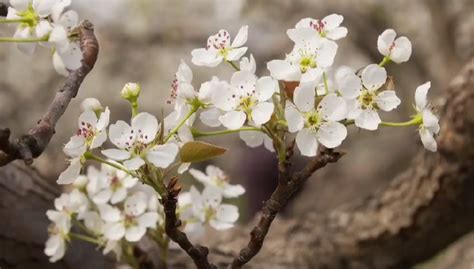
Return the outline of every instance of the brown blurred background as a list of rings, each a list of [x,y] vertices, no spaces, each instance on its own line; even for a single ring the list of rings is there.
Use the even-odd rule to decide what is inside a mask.
[[[305,17],[321,18],[332,13],[339,13],[345,17],[343,25],[349,29],[348,37],[339,41],[339,48],[334,67],[348,65],[356,69],[382,59],[376,48],[377,36],[387,28],[394,28],[399,35],[406,35],[413,43],[413,53],[409,62],[401,65],[389,64],[388,71],[395,79],[396,90],[403,101],[397,112],[382,116],[388,120],[405,120],[411,113],[415,87],[429,80],[432,81],[431,99],[440,105],[443,101],[436,98],[462,66],[473,55],[474,5],[473,0],[429,0],[421,1],[399,0],[326,1],[215,0],[188,0],[184,1],[162,0],[75,0],[73,6],[82,19],[90,19],[95,25],[100,45],[99,59],[92,73],[88,76],[79,93],[60,122],[57,131],[44,155],[35,161],[34,166],[53,181],[66,165],[61,147],[75,130],[80,102],[87,97],[95,97],[112,110],[112,121],[129,117],[129,105],[120,98],[119,91],[126,82],[139,82],[143,86],[139,109],[159,115],[161,110],[169,111],[173,108],[166,104],[171,82],[181,59],[190,64],[190,50],[204,46],[208,36],[222,28],[228,30],[233,37],[242,25],[249,24],[249,39],[247,44],[257,61],[257,72],[262,75],[268,74],[265,63],[272,59],[281,58],[291,49],[292,43],[286,36],[286,30]],[[299,200],[286,210],[286,215],[296,215],[309,209],[324,212],[340,204],[362,198],[388,183],[393,176],[410,164],[411,157],[421,146],[415,128],[382,128],[374,133],[353,128],[341,148],[349,154],[335,165],[318,172],[317,179],[309,181]],[[48,50],[39,48],[32,58],[23,55],[12,45],[0,44],[0,127],[10,127],[15,135],[26,131],[38,120],[64,79],[54,72]],[[242,207],[246,219],[261,206],[261,201],[267,197],[275,184],[276,164],[274,156],[263,148],[249,149],[235,134],[211,140],[232,150],[214,162],[231,175],[233,182],[244,184],[248,192],[248,200],[241,203],[251,205]],[[193,68],[195,88],[214,75],[229,80],[232,70],[229,66],[221,65],[216,68]],[[1,26],[0,36],[10,36],[13,30]],[[299,157],[298,162],[303,163],[306,158]]]

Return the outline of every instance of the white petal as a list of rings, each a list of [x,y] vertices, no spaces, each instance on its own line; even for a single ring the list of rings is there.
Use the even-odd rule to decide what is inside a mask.
[[[139,216],[145,212],[147,205],[147,195],[143,192],[137,192],[130,196],[125,200],[124,207],[124,211],[126,215],[131,216]]]
[[[338,83],[340,87],[339,90],[341,94],[344,98],[352,99],[357,97],[361,94],[360,93],[362,87],[362,83],[361,80],[358,76],[353,73],[349,74],[347,74],[338,80]]]
[[[240,131],[239,134],[240,138],[244,141],[247,146],[254,148],[260,146],[264,141],[264,136],[261,132],[257,131]]]
[[[378,89],[383,85],[385,84],[387,77],[386,69],[375,64],[370,64],[372,65],[369,65],[363,70],[362,75],[362,81],[365,87],[369,90],[373,91]]]
[[[396,32],[392,29],[387,29],[379,36],[377,42],[377,46],[379,51],[382,55],[387,56],[390,54],[390,48],[395,39],[396,35]]]
[[[124,161],[123,165],[129,170],[133,171],[137,170],[142,166],[146,163],[145,162],[141,157],[138,156],[131,159]]]
[[[377,112],[373,110],[369,109],[365,109],[367,110],[362,110],[362,111],[359,116],[355,119],[355,124],[357,127],[369,130],[376,130],[381,120]]]
[[[330,14],[322,19],[322,21],[324,24],[324,28],[327,29],[333,29],[337,27],[342,23],[344,18],[343,17],[342,15],[334,14]]]
[[[333,40],[337,40],[343,38],[347,36],[348,30],[346,27],[338,27],[334,29],[327,32],[326,33],[326,37]]]
[[[31,0],[10,0],[10,3],[12,7],[20,11],[27,9],[28,5],[30,1]]]
[[[267,63],[267,68],[270,72],[272,77],[279,80],[292,81],[299,81],[301,77],[301,72],[298,66],[291,65],[291,64],[284,60],[273,60]]]
[[[310,69],[301,76],[300,87],[309,87],[314,89],[318,83],[320,83],[322,77],[324,72],[321,68],[312,68],[314,69]]]
[[[36,47],[36,43],[21,42],[17,42],[16,45],[19,50],[27,55],[31,56],[34,52]],[[18,28],[14,34],[13,38],[21,38],[21,39],[25,38],[29,38],[33,37],[28,26],[27,28]]]
[[[248,48],[246,47],[242,47],[240,48],[228,50],[230,51],[227,53],[226,60],[229,61],[237,61],[246,53]]]
[[[298,28],[298,27],[295,29],[291,29],[287,30],[287,34],[290,39],[296,44],[302,44],[310,42],[314,42],[317,38],[318,41],[320,39],[318,35],[316,35],[313,28],[306,27]]]
[[[74,158],[76,159],[72,159],[70,164],[66,170],[61,173],[57,181],[56,180],[57,184],[68,184],[72,183],[76,180],[80,173],[82,166],[80,159],[81,158]]]
[[[170,144],[158,145],[156,146],[149,151],[147,155],[147,160],[154,164],[156,166],[160,168],[166,168],[172,163],[173,163],[179,150],[177,145],[172,143],[168,143]]]
[[[110,111],[108,107],[106,107],[104,111],[100,114],[99,119],[97,122],[96,129],[99,130],[103,130],[108,126],[110,118]],[[100,102],[99,105],[100,107]]]
[[[92,149],[98,148],[98,147],[102,146],[102,145],[107,139],[107,133],[105,131],[101,131],[95,136],[90,147]]]
[[[217,230],[224,230],[229,229],[233,227],[234,227],[234,225],[233,223],[223,222],[218,220],[212,219],[211,219],[209,223],[211,227],[212,227]]]
[[[141,215],[141,216],[137,218],[137,221],[140,226],[150,228],[155,228],[157,223],[159,219],[159,217],[158,213],[154,212],[148,212]]]
[[[318,141],[326,147],[329,148],[334,148],[339,146],[346,137],[347,135],[347,131],[346,127],[342,124],[338,122],[329,122],[320,126],[319,130],[317,131],[317,135]]]
[[[302,87],[300,86],[295,89],[293,98],[295,104],[299,111],[306,112],[313,110],[314,110],[315,96],[315,89],[309,86],[306,86]]]
[[[71,43],[68,49],[64,52],[58,51],[58,55],[62,60],[66,69],[72,71],[77,69],[81,66],[81,62],[83,54],[82,53],[80,48],[78,44],[74,43]]]
[[[206,206],[211,206],[209,207],[215,208],[221,204],[222,200],[222,196],[221,189],[216,187],[210,186],[206,186],[203,191],[202,194],[203,201]]]
[[[239,99],[236,92],[229,86],[230,87],[225,87],[221,89],[218,91],[214,91],[212,95],[212,103],[218,108],[225,111],[233,110],[238,104],[239,103]]]
[[[296,143],[298,147],[298,148],[303,156],[315,156],[317,153],[318,146],[316,134],[310,131],[309,129],[305,128],[300,131],[296,136]]]
[[[258,103],[252,110],[252,119],[256,125],[261,125],[269,121],[274,110],[274,104],[269,102],[265,102],[261,103]]]
[[[158,122],[156,118],[152,115],[146,112],[142,112],[135,116],[132,121],[132,127],[137,133],[137,139],[138,139],[144,143],[147,144],[151,142],[155,139],[158,129]]]
[[[79,19],[78,18],[78,13],[73,10],[68,10],[62,14],[58,23],[67,28],[72,28],[77,26],[78,24]]]
[[[318,106],[318,110],[322,115],[325,120],[332,121],[338,121],[342,120],[346,118],[348,109],[347,110],[347,105],[345,101],[342,97],[339,97],[335,94],[329,94],[324,97],[321,101]]]
[[[178,174],[182,174],[188,170],[191,164],[192,163],[183,163],[179,165],[177,170]]]
[[[437,151],[437,143],[434,137],[433,133],[428,130],[424,128],[420,128],[419,132],[421,140],[425,148],[430,151],[435,152]]]
[[[252,54],[251,53],[249,58],[245,57],[242,58],[239,64],[240,70],[244,71],[248,71],[252,73],[255,73],[256,69],[256,63],[254,58]]]
[[[275,152],[275,150],[273,144],[273,140],[267,135],[265,135],[264,138],[264,144],[265,148],[271,152]]]
[[[248,36],[248,26],[246,25],[240,28],[238,33],[235,37],[234,41],[232,43],[231,47],[234,48],[240,47],[244,45],[246,43]]]
[[[397,63],[400,63],[408,61],[411,55],[412,51],[412,47],[411,43],[407,37],[404,36],[397,38],[394,43],[394,46],[392,50],[390,55],[390,59]]]
[[[59,55],[57,51],[53,53],[53,65],[57,73],[64,76],[68,76],[69,75],[69,71],[67,70],[63,61]]]
[[[67,144],[65,145],[63,150],[66,155],[73,158],[82,156],[86,151],[86,141],[84,137],[83,136],[75,135],[77,136],[72,136]]]
[[[223,192],[223,196],[227,198],[234,198],[239,196],[245,193],[245,190],[243,186],[241,185],[232,185],[228,184],[224,187]]]
[[[227,128],[231,130],[235,130],[241,128],[245,122],[246,118],[246,114],[244,112],[240,111],[231,111],[219,117],[219,121]]]
[[[189,172],[192,176],[205,185],[211,185],[212,183],[212,182],[211,178],[202,172],[198,170],[194,169],[190,169]]]
[[[176,77],[179,82],[186,82],[190,83],[191,82],[193,78],[193,74],[192,71],[188,65],[182,60],[181,61],[176,74]]]
[[[112,204],[116,204],[123,201],[127,196],[128,192],[127,192],[126,188],[121,187],[112,192],[111,198],[110,199],[110,203]]]
[[[120,161],[123,160],[129,159],[131,156],[131,155],[128,151],[116,149],[105,149],[107,150],[102,150],[101,153],[111,159]]]
[[[246,95],[253,94],[256,86],[257,78],[254,74],[248,71],[238,71],[233,74],[231,78],[231,85],[235,93],[237,93],[241,96]]]
[[[429,130],[433,133],[438,133],[440,128],[438,123],[439,121],[438,119],[430,110],[426,109],[423,112],[422,116],[423,122],[423,126]]]
[[[221,125],[220,121],[219,120],[219,116],[221,116],[222,112],[217,108],[210,108],[201,112],[199,117],[202,122],[206,125],[210,127],[217,127]]]
[[[119,209],[108,204],[100,204],[102,205],[98,205],[98,207],[100,214],[101,218],[105,221],[110,222],[114,222],[118,221],[122,219],[121,213]]]
[[[394,109],[400,105],[401,101],[396,95],[395,91],[384,91],[377,95],[376,100],[377,106],[381,109],[385,111],[390,111]]]
[[[238,209],[237,207],[233,205],[232,205],[225,204],[221,205],[217,208],[216,217],[217,220],[225,222],[229,222],[231,223],[237,221],[237,220],[239,216]]]
[[[103,204],[108,202],[112,194],[112,193],[111,189],[104,189],[92,197],[93,202],[97,204]]]
[[[320,48],[320,53],[319,51],[318,56],[316,59],[318,67],[320,67],[324,68],[329,67],[333,64],[335,56],[337,52],[338,47],[337,43],[331,40],[324,40]]]
[[[278,82],[270,77],[269,76],[265,76],[258,79],[256,86],[256,92],[258,100],[261,102],[265,101],[271,98],[274,93],[278,91]]]
[[[136,134],[135,132],[126,122],[122,121],[118,121],[114,124],[111,124],[109,128],[109,137],[111,142],[118,147],[122,149],[126,148],[127,147],[126,143],[128,142],[130,146],[135,140],[135,136]]]
[[[417,87],[415,93],[415,102],[416,106],[419,111],[423,111],[426,108],[427,104],[427,93],[431,86],[431,82],[429,81]]]
[[[198,66],[216,67],[220,62],[221,63],[223,59],[223,57],[218,55],[217,53],[210,51],[207,50],[203,48],[199,48],[201,49],[196,49],[191,52],[192,58],[192,63]]]
[[[287,105],[285,109],[285,117],[287,121],[288,125],[289,132],[293,132],[292,133],[296,132],[300,130],[304,127],[304,119],[301,113],[292,106],[291,105]]]
[[[116,241],[122,239],[125,234],[125,228],[123,223],[119,222],[115,223],[107,223],[104,228],[104,235],[107,239]]]
[[[59,260],[64,256],[66,248],[65,242],[61,235],[54,235],[50,237],[49,237],[45,245],[45,248],[44,253],[48,256],[50,256],[50,262],[55,262]]]

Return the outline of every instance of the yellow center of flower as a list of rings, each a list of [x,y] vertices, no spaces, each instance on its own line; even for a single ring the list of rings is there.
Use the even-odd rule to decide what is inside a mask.
[[[308,70],[311,69],[316,68],[317,66],[317,64],[313,57],[305,56],[301,58],[299,63],[301,72],[304,73]]]
[[[316,111],[311,111],[313,112],[307,112],[305,115],[305,127],[309,128],[310,130],[315,131],[318,129],[321,124],[323,119],[322,118],[320,114]]]
[[[377,95],[375,91],[371,91],[364,89],[358,98],[359,101],[362,109],[378,109],[376,102],[375,103],[376,97]]]

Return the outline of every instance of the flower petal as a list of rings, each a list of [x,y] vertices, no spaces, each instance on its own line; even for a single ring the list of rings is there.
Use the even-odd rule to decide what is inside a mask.
[[[394,109],[400,105],[401,104],[401,100],[397,97],[395,91],[384,91],[377,95],[376,100],[377,106],[382,110],[386,111],[390,111]]]
[[[318,110],[322,115],[325,120],[332,121],[339,121],[345,119],[348,111],[346,102],[342,97],[338,97],[336,94],[327,94],[321,101],[318,106]]]
[[[114,241],[119,240],[123,238],[125,234],[125,227],[123,223],[119,222],[116,222],[112,223],[106,223],[106,224],[104,228],[104,234],[105,238],[109,239]]]
[[[240,111],[231,111],[219,117],[219,121],[227,128],[231,130],[235,130],[241,128],[245,122],[246,118],[246,114],[244,112]]]
[[[301,77],[301,72],[298,66],[292,65],[286,61],[284,60],[273,60],[267,63],[267,68],[270,72],[272,77],[278,80],[293,81],[299,81]]]
[[[367,110],[362,110],[362,111],[355,120],[355,124],[357,127],[369,130],[376,130],[381,120],[377,112],[373,110],[369,109],[365,109]]]
[[[241,47],[239,48],[234,48],[229,50],[227,54],[226,59],[228,61],[236,61],[238,60],[247,52],[248,48],[246,47]]]
[[[415,101],[416,107],[419,111],[423,111],[427,106],[427,93],[431,86],[431,82],[429,81],[417,87],[415,93]]]
[[[420,128],[419,130],[419,134],[424,147],[428,150],[432,152],[436,152],[437,150],[437,143],[435,139],[434,138],[434,134],[427,129],[423,128]]]
[[[339,90],[341,94],[344,98],[352,99],[357,98],[360,94],[360,93],[362,86],[362,82],[360,78],[356,75],[353,73],[349,73],[344,75],[338,80],[339,88]]]
[[[262,103],[258,103],[252,110],[252,119],[255,124],[260,125],[264,124],[269,121],[274,110],[274,104],[269,102],[264,102]]]
[[[378,89],[383,85],[385,84],[387,78],[387,74],[385,68],[381,67],[376,64],[372,64],[370,65],[369,65],[363,70],[362,75],[362,80],[363,84],[368,90],[373,91],[377,90]]]
[[[172,163],[173,163],[179,150],[177,145],[172,143],[162,145],[158,145],[152,148],[148,153],[146,157],[148,161],[149,161],[159,168],[166,168]]]
[[[220,221],[232,223],[236,221],[238,221],[237,220],[239,216],[238,207],[233,205],[223,204],[218,207],[216,211],[216,219]]]
[[[311,132],[309,129],[305,128],[300,131],[296,136],[296,143],[298,147],[298,148],[303,156],[316,156],[318,148],[317,138],[315,133]]]
[[[411,55],[412,51],[412,45],[408,38],[404,36],[397,38],[394,42],[394,46],[392,50],[390,55],[390,59],[397,63],[400,63],[408,61]]]
[[[131,159],[127,160],[123,162],[124,165],[128,170],[133,171],[137,170],[142,166],[146,163],[145,162],[141,157],[138,156]]]
[[[223,57],[218,55],[216,52],[204,49],[205,48],[199,48],[201,49],[196,49],[191,52],[192,58],[192,63],[198,66],[216,67],[220,62],[221,63],[223,59]]]
[[[81,162],[79,157],[77,158],[72,159],[70,164],[60,175],[57,181],[56,180],[57,184],[69,184],[74,182],[80,174],[80,173],[82,166]]]
[[[295,89],[293,99],[296,106],[301,112],[307,112],[313,110],[314,110],[315,96],[316,94],[314,88],[310,86],[304,85],[306,86],[300,86]]]
[[[327,122],[329,123],[322,124],[318,130],[316,136],[317,134],[318,141],[326,147],[329,148],[333,148],[338,147],[347,136],[347,131],[346,127],[342,124],[338,122]]]
[[[111,159],[119,161],[125,160],[130,158],[131,156],[131,155],[128,151],[117,149],[105,149],[107,150],[102,150],[101,153]]]
[[[132,145],[135,140],[135,135],[136,135],[132,128],[126,122],[122,121],[117,121],[115,124],[111,124],[109,128],[109,137],[111,142],[119,148],[122,149],[126,148],[128,145]]]
[[[377,47],[379,51],[382,55],[387,56],[390,54],[390,48],[395,39],[396,35],[396,32],[392,29],[387,29],[380,35],[379,36],[377,42]]]
[[[139,140],[146,144],[150,143],[155,139],[158,129],[158,122],[156,118],[152,115],[146,112],[142,112],[135,116],[132,120],[132,128],[136,133],[138,141]]]
[[[252,148],[254,148],[260,146],[264,141],[264,134],[258,131],[240,131],[239,134],[240,138],[244,141],[246,145]]]
[[[258,79],[256,86],[256,91],[257,97],[260,102],[266,101],[272,97],[274,93],[278,91],[278,82],[270,77],[269,76],[265,76]]]
[[[199,117],[202,122],[206,125],[210,127],[217,127],[221,125],[221,124],[218,117],[222,115],[222,112],[217,108],[210,108],[201,112]]]
[[[304,127],[304,119],[301,113],[295,108],[291,105],[287,105],[285,109],[285,117],[287,121],[288,125],[289,132],[293,132],[292,133],[296,132],[300,130]]]
[[[247,41],[248,35],[248,27],[247,25],[240,27],[239,31],[235,37],[233,42],[232,43],[231,47],[234,48],[240,47],[244,45]]]

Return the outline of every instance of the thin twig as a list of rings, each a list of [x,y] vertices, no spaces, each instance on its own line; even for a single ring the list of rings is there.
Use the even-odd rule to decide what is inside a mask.
[[[343,154],[329,150],[323,150],[306,165],[301,171],[290,176],[288,172],[289,166],[279,167],[279,178],[277,187],[268,200],[264,204],[259,222],[252,230],[250,234],[250,240],[247,245],[247,246],[242,249],[237,257],[233,261],[231,265],[231,269],[236,269],[240,268],[251,260],[260,250],[271,225],[278,212],[284,208],[293,194],[300,190],[307,179],[317,170],[325,166],[329,163],[337,162]],[[290,157],[291,155],[292,147],[291,142],[290,147]],[[281,177],[290,177],[282,180]],[[286,163],[290,162],[287,158]]]
[[[198,269],[218,269],[215,265],[209,263],[208,258],[209,251],[207,247],[197,245],[196,247],[190,242],[185,233],[179,230],[181,223],[176,214],[177,198],[178,195],[181,190],[181,186],[177,182],[177,178],[173,177],[170,181],[166,189],[166,195],[164,195],[162,199],[165,215],[165,231],[169,238],[175,242],[193,259],[194,263]]]
[[[83,55],[82,66],[78,69],[70,73],[64,85],[57,93],[44,116],[38,122],[28,133],[21,136],[14,142],[9,142],[10,132],[9,128],[0,128],[0,166],[3,166],[15,160],[20,159],[24,160],[27,165],[31,164],[34,158],[39,157],[48,144],[55,132],[55,127],[58,121],[66,110],[72,98],[76,96],[83,80],[92,69],[97,59],[98,51],[98,43],[94,33],[94,29],[93,24],[86,20],[79,25],[80,43]]]

